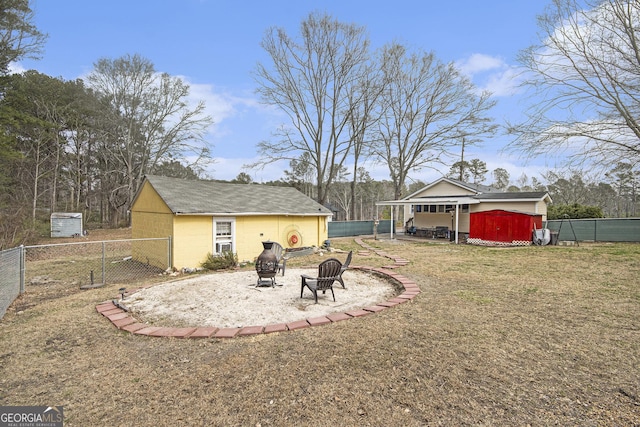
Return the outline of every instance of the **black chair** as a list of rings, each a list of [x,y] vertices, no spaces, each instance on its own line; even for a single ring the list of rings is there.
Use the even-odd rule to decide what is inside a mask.
[[[436,226],[435,237],[438,238],[448,238],[449,228],[445,226]]]
[[[335,280],[339,281],[343,288],[346,289],[345,285],[343,281],[342,276],[343,272],[347,270],[349,267],[350,263],[352,259],[353,253],[354,252],[350,251],[347,257],[345,262],[342,266],[339,273],[338,278]]]
[[[309,288],[313,294],[315,299],[315,304],[318,301],[317,292],[321,290],[324,294],[328,288],[331,290],[334,302],[335,302],[335,296],[332,285],[338,279],[342,265],[340,261],[334,258],[329,258],[318,265],[318,274],[316,278],[306,275],[301,275],[301,299],[302,297],[305,286]]]
[[[275,253],[278,263],[278,267],[277,271],[279,272],[282,271],[282,275],[284,276],[286,268],[286,262],[288,258],[284,249],[279,243],[275,242],[274,242],[271,250]]]

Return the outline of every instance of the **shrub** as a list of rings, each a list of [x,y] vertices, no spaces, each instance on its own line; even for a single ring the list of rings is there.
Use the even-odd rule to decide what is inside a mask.
[[[217,270],[234,268],[237,266],[238,262],[237,254],[230,252],[223,252],[222,254],[218,254],[214,255],[210,253],[208,253],[205,261],[200,265],[204,268],[210,270]]]
[[[548,219],[551,220],[566,218],[576,219],[589,218],[603,218],[604,216],[601,207],[581,205],[576,203],[569,205],[550,205],[548,208]]]

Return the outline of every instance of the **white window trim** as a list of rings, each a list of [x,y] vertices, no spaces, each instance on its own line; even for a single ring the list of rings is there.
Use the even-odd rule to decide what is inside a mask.
[[[212,249],[212,253],[219,255],[220,253],[216,251],[217,244],[231,242],[231,252],[235,254],[236,252],[236,221],[235,217],[213,217]],[[217,236],[217,222],[231,222],[231,239],[225,238],[219,239]]]

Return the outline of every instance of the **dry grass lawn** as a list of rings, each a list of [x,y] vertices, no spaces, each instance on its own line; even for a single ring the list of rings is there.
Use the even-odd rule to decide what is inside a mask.
[[[577,247],[492,248],[399,240],[365,239],[366,243],[412,261],[397,271],[418,283],[423,292],[412,301],[369,316],[296,331],[225,340],[182,340],[135,336],[119,330],[94,310],[97,303],[117,296],[118,283],[90,291],[31,287],[14,303],[0,323],[0,405],[63,405],[66,426],[290,426],[359,426],[504,425],[621,426],[640,425],[640,244],[582,244]],[[374,255],[354,257],[354,265],[384,266],[389,261]],[[360,249],[351,238],[332,239],[332,246],[347,250]],[[317,263],[315,256],[291,260],[291,265]]]

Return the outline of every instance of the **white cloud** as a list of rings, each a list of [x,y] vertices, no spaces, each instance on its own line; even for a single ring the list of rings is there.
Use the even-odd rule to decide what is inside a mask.
[[[518,67],[509,65],[501,58],[483,54],[475,53],[464,59],[457,62],[456,67],[476,85],[479,89],[489,91],[495,96],[510,96],[519,92],[519,85],[522,73]]]
[[[488,55],[475,53],[463,60],[457,62],[457,68],[464,74],[470,77],[476,74],[491,70],[502,69],[506,66],[505,62],[500,58],[494,57]]]
[[[500,72],[492,73],[487,79],[483,88],[489,91],[495,96],[510,96],[521,92],[519,85],[521,81],[522,75],[521,71],[513,67],[508,67]]]
[[[230,132],[223,123],[237,116],[247,109],[258,108],[258,103],[255,98],[247,97],[240,97],[231,94],[210,84],[195,83],[191,82],[185,76],[178,76],[190,87],[189,98],[189,103],[193,106],[202,101],[205,105],[205,113],[213,118],[214,123],[209,130],[210,134],[217,137],[224,136]]]
[[[227,94],[220,92],[216,92],[214,86],[211,84],[199,84],[189,82],[186,78],[182,77],[182,80],[189,85],[190,89],[189,98],[195,104],[201,101],[204,101],[206,106],[206,113],[212,116],[218,124],[236,113],[236,108],[234,104],[234,100]]]
[[[289,167],[288,161],[282,160],[277,162],[273,162],[262,169],[245,169],[245,165],[257,162],[258,157],[215,157],[213,164],[208,167],[206,172],[208,176],[213,179],[228,180],[233,180],[242,172],[246,173],[252,178],[254,182],[261,182],[276,181],[284,177],[284,170]]]
[[[193,108],[200,101],[205,102],[205,113],[213,118],[213,122],[208,131],[208,138],[218,155],[225,157],[232,157],[238,152],[255,152],[255,146],[258,142],[269,138],[274,130],[286,119],[281,111],[274,107],[263,104],[250,92],[242,91],[238,94],[212,84],[194,83],[184,76],[179,76],[190,88],[189,103]]]
[[[17,62],[10,62],[8,66],[8,72],[11,74],[19,74],[24,72],[28,70],[24,68],[21,63]]]

